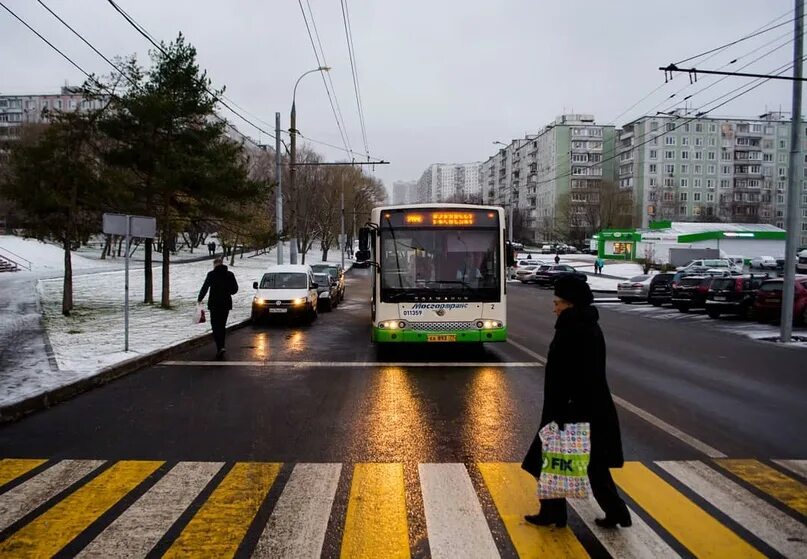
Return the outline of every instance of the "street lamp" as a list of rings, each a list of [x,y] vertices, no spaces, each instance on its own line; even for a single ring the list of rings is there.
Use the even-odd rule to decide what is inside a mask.
[[[326,72],[331,70],[331,67],[325,66],[322,66],[305,72],[296,80],[293,91],[293,98],[290,117],[290,169],[289,186],[290,192],[295,198],[295,205],[299,197],[294,190],[295,182],[296,142],[296,90],[302,78],[309,74],[317,72]],[[297,264],[297,242],[296,238],[291,238],[290,253],[290,264]]]

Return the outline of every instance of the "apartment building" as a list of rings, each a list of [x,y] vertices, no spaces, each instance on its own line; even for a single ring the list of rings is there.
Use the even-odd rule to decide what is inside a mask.
[[[471,163],[449,164],[438,163],[430,165],[424,172],[417,182],[417,198],[415,202],[419,203],[452,201],[457,202],[482,202],[482,195],[480,161]]]
[[[786,199],[790,151],[790,118],[780,113],[767,113],[756,119],[702,118],[694,119],[682,110],[668,115],[644,116],[624,126],[619,137],[618,157],[619,161],[618,175],[620,188],[631,190],[635,203],[635,223],[645,228],[652,220],[750,222],[771,223],[783,229],[785,223]],[[799,215],[803,218],[799,228],[801,246],[807,244],[807,229],[803,220],[807,215],[807,197],[802,186]],[[801,126],[802,145],[807,144],[807,126]]]
[[[613,156],[615,148],[615,126],[596,124],[594,116],[582,114],[566,114],[558,117],[537,134],[514,140],[482,164],[483,187],[486,203],[506,205],[512,201],[521,214],[523,235],[537,241],[553,240],[561,229],[584,225],[586,217],[592,214],[591,207],[599,205],[599,192],[603,181],[614,181],[616,167]],[[568,215],[560,216],[558,206],[563,199],[568,199],[572,207],[563,211],[581,216],[568,224]]]
[[[392,200],[395,205],[401,205],[417,203],[418,197],[417,195],[418,181],[411,180],[413,181],[394,181],[392,187]]]
[[[49,113],[56,111],[70,111],[78,109],[85,109],[100,108],[103,100],[85,100],[79,88],[64,85],[59,93],[8,95],[0,95],[0,141],[14,140],[19,136],[20,128],[25,124],[47,122]]]

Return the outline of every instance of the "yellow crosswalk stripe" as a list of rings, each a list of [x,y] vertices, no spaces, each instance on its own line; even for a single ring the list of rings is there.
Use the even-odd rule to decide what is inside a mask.
[[[163,558],[192,557],[207,557],[214,558],[233,557],[251,523],[280,471],[281,463],[244,463],[240,462],[235,464],[169,549]]]
[[[2,459],[0,462],[0,487],[33,469],[46,462],[46,460],[36,459]]]
[[[669,484],[645,466],[637,462],[626,462],[623,468],[612,470],[613,477],[617,483],[628,495],[663,527],[696,556],[701,558],[720,557],[731,557],[735,559],[764,557],[761,553],[675,489]]]
[[[539,503],[536,493],[537,484],[534,477],[521,469],[518,463],[479,463],[478,465],[485,483],[492,496],[494,503],[515,548],[520,558],[567,557],[565,558],[590,557],[570,529],[541,528],[530,525],[522,518],[526,514],[534,514],[538,511]]]
[[[99,475],[55,505],[0,544],[0,557],[24,558],[29,557],[50,557],[60,550],[105,512],[144,480],[164,463],[159,461],[120,461]]]
[[[756,460],[750,459],[719,459],[715,462],[725,469],[795,510],[803,515],[807,515],[807,486],[796,480]]]
[[[341,558],[410,558],[403,466],[399,463],[363,463],[355,465],[352,480],[341,550]]]

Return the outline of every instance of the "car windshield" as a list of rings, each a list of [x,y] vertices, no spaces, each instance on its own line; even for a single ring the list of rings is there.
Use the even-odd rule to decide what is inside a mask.
[[[728,263],[727,262],[723,260],[719,260],[715,259],[716,260],[704,260],[703,263],[704,266],[715,268],[713,267],[728,267]]]
[[[320,273],[315,273],[314,276],[315,282],[317,282],[321,288],[322,286],[328,287],[330,281],[330,277],[328,274]]]
[[[307,275],[304,273],[290,272],[277,272],[273,273],[267,273],[263,275],[260,285],[260,289],[298,289],[307,287]]]
[[[681,280],[681,286],[690,286],[688,287],[700,285],[704,278],[698,277],[686,277]]]
[[[329,268],[329,264],[312,264],[311,267],[312,271],[316,273],[327,273]]]
[[[453,229],[401,229],[381,228],[380,256],[382,300],[399,301],[403,298],[436,295],[440,292],[482,301],[498,299],[500,286],[498,239],[498,229],[459,230]]]
[[[711,286],[713,290],[729,290],[733,288],[735,280],[731,279],[714,279]]]
[[[641,275],[630,278],[629,282],[642,282],[649,278],[651,276],[647,275]]]

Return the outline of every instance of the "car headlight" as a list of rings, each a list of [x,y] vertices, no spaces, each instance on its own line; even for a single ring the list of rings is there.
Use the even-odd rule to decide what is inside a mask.
[[[252,303],[258,306],[262,306],[266,304],[267,302],[266,300],[258,298],[254,298]]]
[[[293,305],[298,306],[302,305],[306,303],[306,299],[304,298],[297,298],[292,301]]]
[[[320,298],[329,298],[330,293],[327,291],[325,291],[318,294]]]

